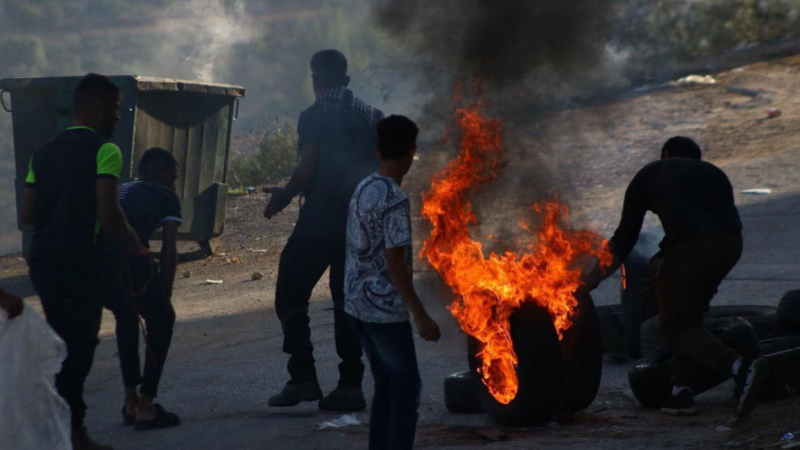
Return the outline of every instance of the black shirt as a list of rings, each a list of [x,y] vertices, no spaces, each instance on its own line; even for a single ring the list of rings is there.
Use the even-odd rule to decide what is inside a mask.
[[[35,209],[36,219],[28,259],[33,260],[46,258],[71,259],[84,257],[96,253],[99,229],[96,210],[97,200],[96,195],[97,179],[105,177],[119,179],[122,163],[122,154],[117,146],[106,141],[103,137],[87,127],[73,127],[62,132],[37,151],[30,160],[26,185],[37,191]]]
[[[161,184],[149,181],[134,181],[122,185],[119,190],[119,198],[121,207],[125,214],[128,222],[136,233],[142,245],[149,247],[149,242],[154,232],[170,221],[182,223],[181,204],[176,192]]]
[[[735,205],[732,186],[724,172],[711,163],[685,158],[673,157],[650,163],[637,173],[626,191],[621,221],[611,241],[615,253],[624,260],[629,254],[637,241],[646,212],[651,211],[659,217],[666,235],[660,245],[664,250],[693,237],[708,234],[724,234],[741,235],[742,225]]]
[[[374,150],[377,140],[376,124],[385,116],[380,110],[371,107],[355,97],[351,91],[342,86],[328,90],[317,98],[316,102],[302,113],[298,122],[298,150],[307,144],[313,144],[318,150],[318,161],[316,173],[304,191],[305,201],[300,211],[295,230],[301,234],[330,241],[345,243],[348,206],[358,184],[376,170],[380,162]]]

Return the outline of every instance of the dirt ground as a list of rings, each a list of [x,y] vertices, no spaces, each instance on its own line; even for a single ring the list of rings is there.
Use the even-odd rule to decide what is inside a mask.
[[[726,170],[733,182],[745,227],[745,252],[740,263],[721,288],[715,304],[777,304],[781,294],[800,285],[800,230],[800,55],[715,73],[716,85],[646,90],[622,100],[584,108],[559,111],[521,130],[513,164],[507,165],[501,181],[478,200],[481,222],[476,237],[495,229],[505,230],[529,213],[528,206],[557,192],[572,208],[575,223],[609,235],[616,226],[626,185],[639,167],[657,158],[661,142],[677,133],[697,138],[706,151],[706,158]],[[105,315],[94,369],[87,384],[88,426],[96,436],[114,444],[117,449],[341,449],[366,448],[368,411],[355,415],[364,424],[338,429],[318,430],[316,425],[339,415],[319,412],[313,403],[287,409],[268,408],[266,399],[286,382],[281,330],[273,306],[278,257],[297,217],[297,204],[269,223],[261,215],[267,196],[258,194],[230,199],[225,233],[218,256],[180,264],[174,299],[178,322],[159,401],[182,416],[183,425],[174,429],[142,433],[121,426],[122,388],[110,313]],[[465,338],[445,308],[451,299],[434,274],[420,260],[414,274],[425,301],[444,331],[440,343],[416,342],[424,384],[417,448],[465,449],[470,448],[638,449],[687,448],[771,448],[786,433],[800,430],[800,400],[792,399],[762,405],[749,420],[733,424],[729,383],[699,397],[702,415],[696,418],[671,418],[638,406],[627,387],[626,374],[632,363],[606,363],[600,393],[593,406],[574,420],[525,429],[498,429],[486,415],[453,415],[444,408],[442,386],[444,376],[466,369]],[[333,388],[337,379],[330,296],[324,281],[314,291],[310,312],[320,380],[325,392]],[[447,155],[424,147],[405,187],[413,194],[413,211],[419,212],[419,193],[429,185],[431,174],[443,166]],[[7,290],[24,295],[29,306],[39,308],[19,254],[0,259],[0,282]],[[612,277],[594,295],[597,304],[617,303],[619,286]],[[427,234],[426,224],[414,218],[416,249]],[[744,195],[740,191],[753,188],[772,189],[769,195]],[[780,108],[782,116],[768,120],[766,108]],[[265,274],[262,280],[250,281],[254,270]],[[367,374],[364,390],[371,397],[371,380]],[[224,280],[222,285],[206,284],[207,279]],[[196,249],[187,243],[182,251]]]

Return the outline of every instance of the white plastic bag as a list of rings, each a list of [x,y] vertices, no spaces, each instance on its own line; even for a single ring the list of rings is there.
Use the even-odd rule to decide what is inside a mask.
[[[37,312],[26,306],[21,315],[12,320],[8,319],[6,313],[0,309],[0,449],[31,450],[71,450],[71,421],[69,407],[56,391],[54,384],[55,374],[59,371],[67,353],[65,344]]]

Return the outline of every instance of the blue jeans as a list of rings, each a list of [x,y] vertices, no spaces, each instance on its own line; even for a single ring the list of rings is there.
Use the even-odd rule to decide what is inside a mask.
[[[375,384],[370,420],[369,450],[409,450],[413,448],[418,417],[418,409],[420,401],[421,383],[411,326],[408,321],[393,323],[368,323],[348,316],[357,332],[369,361]]]

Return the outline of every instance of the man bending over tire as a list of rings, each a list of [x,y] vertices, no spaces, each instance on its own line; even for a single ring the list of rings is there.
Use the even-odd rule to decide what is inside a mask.
[[[742,225],[735,205],[732,186],[724,172],[712,164],[701,160],[701,149],[692,139],[674,136],[663,145],[661,160],[649,164],[638,172],[626,191],[621,221],[608,246],[614,255],[612,266],[604,269],[598,265],[583,277],[583,290],[592,290],[617,269],[630,253],[638,238],[646,212],[651,211],[658,215],[665,232],[665,237],[660,244],[664,259],[654,279],[662,334],[673,350],[673,391],[661,411],[675,415],[696,415],[697,411],[689,385],[699,365],[735,378],[739,398],[736,410],[737,417],[747,416],[757,405],[760,387],[768,373],[768,360],[744,358],[703,328],[703,316],[720,283],[739,260],[742,250]]]

